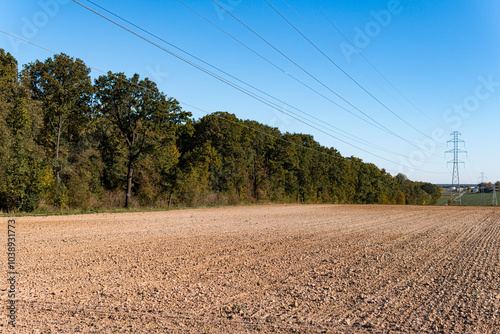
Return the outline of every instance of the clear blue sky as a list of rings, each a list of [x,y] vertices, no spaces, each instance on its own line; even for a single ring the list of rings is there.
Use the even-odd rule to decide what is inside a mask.
[[[210,1],[182,0],[188,5],[288,73],[284,74],[206,22],[178,1],[94,1],[100,5],[190,53],[296,108],[349,133],[351,137],[335,134],[331,135],[353,144],[356,148],[285,115],[209,76],[68,0],[43,0],[38,1],[4,1],[0,19],[0,29],[19,36],[49,49],[82,59],[88,66],[107,71],[137,73],[155,80],[163,92],[181,101],[208,111],[228,111],[243,119],[253,119],[286,131],[312,134],[322,145],[336,148],[345,156],[353,155],[374,163],[394,175],[402,171],[412,179],[441,183],[451,183],[451,165],[447,166],[444,152],[452,131],[459,130],[469,153],[460,169],[461,183],[475,183],[480,172],[485,172],[488,181],[500,181],[500,157],[497,143],[500,123],[500,4],[497,0],[387,1],[267,0],[331,59],[370,93],[411,126],[407,125],[349,79],[293,29],[263,0],[224,0],[219,3],[329,88],[324,87],[262,41]],[[53,56],[48,52],[0,34],[0,46],[14,55],[21,65]],[[398,136],[387,133],[353,116],[290,77],[295,77],[326,97],[364,118],[358,111],[334,95],[330,89]],[[347,38],[349,45],[317,9],[318,7]],[[197,119],[205,114],[185,105]],[[111,16],[89,2],[81,0],[83,4]],[[353,45],[377,70],[352,50]],[[408,142],[424,145],[420,150]],[[174,50],[171,46],[155,40],[164,47]],[[297,111],[277,102],[288,111]],[[93,70],[94,78],[102,74]]]

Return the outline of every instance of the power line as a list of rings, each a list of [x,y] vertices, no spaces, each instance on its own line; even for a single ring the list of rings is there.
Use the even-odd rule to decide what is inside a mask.
[[[158,48],[170,54],[194,67],[219,80],[253,98],[263,103],[280,112],[284,113],[300,122],[305,124],[337,140],[353,147],[361,151],[394,164],[398,165],[398,163],[369,151],[363,149],[353,144],[330,134],[307,122],[292,115],[273,103],[229,81],[191,61],[167,49],[126,27],[88,7],[74,0],[72,1],[76,3],[99,16],[140,38]],[[416,147],[419,148],[418,146],[407,141]]]
[[[305,87],[319,95],[327,100],[336,106],[348,112],[354,116],[359,118],[364,121],[368,121],[358,115],[353,113],[349,110],[332,100],[313,88],[302,81],[296,77],[292,75],[253,49],[226,31],[212,21],[207,18],[181,0],[176,0],[206,21],[235,41],[271,65],[280,71],[284,74],[290,77]],[[348,134],[347,132],[328,123],[312,115],[281,101],[283,103],[288,106],[301,112],[331,127],[340,131]],[[379,128],[379,127],[369,122],[367,123],[371,125]]]
[[[270,7],[286,22],[300,35],[310,44],[332,64],[360,88],[377,102],[383,107],[407,125],[424,136],[434,141],[432,138],[408,122],[390,108],[384,103],[375,96],[348,73],[334,61],[313,42],[282,14],[273,6],[266,0],[262,0]]]
[[[379,122],[374,119],[366,113],[361,110],[336,92],[294,61],[289,57],[272,44],[265,39],[260,35],[239,19],[229,11],[227,10],[215,0],[211,1],[218,6],[255,35],[264,42],[285,58],[293,64],[300,69],[314,80],[338,97],[343,101],[368,118],[377,124],[381,127],[387,132],[413,146],[420,149],[420,147],[412,142],[397,134],[393,131],[389,129]]]
[[[345,160],[339,153],[339,156],[334,155],[314,149],[314,148],[299,144],[271,134],[234,121],[225,118],[217,114],[212,114],[219,118],[229,122],[248,129],[265,135],[293,145],[299,147],[316,152],[317,153],[337,159]],[[0,32],[39,48],[49,52],[53,54],[57,54],[57,52],[22,38],[10,33],[0,30]],[[442,173],[426,171],[418,169],[413,167],[407,166],[385,159],[386,160],[399,166],[407,168],[425,173],[436,174],[442,174]],[[141,88],[147,90],[150,88],[142,86],[127,79],[122,79],[118,77],[114,77],[123,81]],[[179,103],[186,105],[190,107],[204,112],[210,115],[210,112],[183,102],[179,100]],[[106,74],[107,72],[91,66],[88,67],[101,73]],[[357,160],[347,159],[354,163],[358,162]],[[162,96],[167,97],[165,94],[161,93]],[[360,164],[364,162],[360,162]]]
[[[424,116],[428,119],[435,125],[440,126],[437,122],[432,119],[428,114],[423,111],[404,94],[366,57],[358,48],[354,46],[351,42],[345,35],[326,14],[316,5],[314,3],[312,0],[308,0],[310,4],[314,7],[339,34],[343,38],[365,61],[374,71],[378,74],[400,95],[411,105]]]
[[[469,172],[469,171],[467,167],[468,166],[464,166],[464,169],[467,175],[468,179],[467,178],[468,182],[467,183],[475,182],[474,181],[474,179]],[[473,173],[472,175],[474,175]]]
[[[356,146],[330,134],[314,126],[299,118],[292,115],[273,103],[249,91],[242,87],[235,84],[187,59],[165,48],[141,35],[129,29],[105,16],[74,0],[72,1],[76,3],[114,24],[140,38],[158,48],[170,54],[196,68],[232,87],[253,98],[295,119],[300,122],[305,124],[327,135],[367,153],[388,161],[392,163],[396,163],[392,161],[362,149]]]
[[[324,98],[338,107],[344,110],[366,122],[367,120],[354,113],[330,99],[324,95],[302,81],[289,73],[241,41],[194,9],[181,0],[176,0],[200,17],[232,39],[283,73],[298,82],[302,85]],[[398,156],[407,157],[391,151],[355,136],[316,117],[281,100],[271,96],[273,98],[289,107],[298,111],[336,130],[343,132],[345,136],[351,137],[350,140],[372,147],[390,154],[393,154]],[[107,10],[96,4],[99,7],[108,12],[135,26],[134,24]],[[139,27],[138,28],[163,41],[163,39]],[[367,123],[385,131],[387,130],[369,122]],[[442,164],[440,163],[430,163],[433,164]],[[92,1],[88,0],[86,1],[93,3]],[[250,86],[257,90],[257,88]],[[263,93],[269,96],[269,95],[261,91]],[[241,81],[236,78],[236,80]]]
[[[314,149],[297,143],[292,142],[256,129],[250,127],[245,125],[225,118],[219,115],[215,114],[215,116],[231,123],[236,124],[256,132],[267,135],[288,143],[322,154],[337,158],[336,156],[323,152]],[[42,49],[49,52],[53,54],[57,54],[57,52],[47,48],[34,43],[28,40],[19,37],[10,33],[0,30],[0,32]],[[149,87],[142,86],[127,79],[123,79],[119,77],[114,76],[114,74],[110,73],[113,77],[117,79],[135,86],[149,91]],[[211,113],[205,110],[186,103],[181,101],[178,102],[185,105],[190,107],[204,112],[209,114]],[[107,74],[107,72],[97,68],[90,66],[87,67],[104,74]],[[164,97],[168,97],[164,94],[160,93]]]
[[[469,155],[469,153],[466,157],[468,162],[468,166],[469,165],[471,169],[474,174],[475,175],[476,175],[480,174],[475,167],[475,166],[472,161]]]
[[[190,65],[219,80],[247,95],[263,103],[280,112],[284,113],[300,122],[305,124],[335,139],[371,155],[394,164],[398,165],[398,163],[366,150],[328,133],[315,126],[310,124],[303,120],[288,113],[273,103],[249,91],[242,87],[235,84],[189,60],[179,55],[172,51],[167,49],[132,30],[126,27],[98,12],[82,4],[75,0],[72,1],[101,17],[145,41],[158,48],[189,64]]]
[[[281,103],[326,125],[331,128],[337,131],[327,130],[333,132],[338,135],[347,137],[351,140],[364,145],[383,151],[387,153],[405,157],[405,156],[391,151],[362,139],[328,123],[310,114],[287,103],[280,99],[273,96],[250,84],[205,61],[194,55],[176,46],[160,37],[124,18],[112,12],[90,0],[86,0],[97,7],[118,18],[142,31],[150,35],[184,53],[226,75],[239,82],[244,84],[261,93]],[[290,76],[307,87],[321,95],[321,94],[298,79],[292,76],[278,66],[273,63],[266,58],[244,44],[240,41],[229,34],[207,19],[182,1],[177,0],[182,4],[227,34],[251,51],[272,65]],[[342,109],[348,110],[331,100],[330,101]],[[325,128],[325,127],[315,122],[311,122],[316,125]],[[354,114],[352,115],[359,117],[358,115]],[[342,134],[336,131],[344,133]],[[292,112],[295,115],[299,116]]]
[[[291,10],[307,24],[315,31],[317,35],[321,37],[325,42],[335,47],[337,47],[331,41],[327,36],[326,38],[325,33],[318,30],[307,18],[302,15],[293,7],[286,1],[282,0]],[[372,77],[362,70],[355,64],[351,64],[360,71],[360,73],[384,92],[390,97],[396,101],[404,108],[410,112],[409,108],[405,105],[398,99],[385,89],[385,87],[381,85],[377,82]],[[344,37],[350,45],[356,52],[360,53],[360,50],[355,47]],[[440,125],[433,121],[433,125]],[[372,63],[368,63],[373,67],[374,67]],[[375,67],[374,69],[379,72]],[[393,87],[394,88],[397,90],[397,88]],[[365,61],[369,62],[368,60]]]

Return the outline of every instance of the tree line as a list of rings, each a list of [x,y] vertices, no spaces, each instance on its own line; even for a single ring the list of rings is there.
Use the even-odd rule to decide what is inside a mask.
[[[495,190],[493,189],[496,188],[496,192],[500,192],[500,181],[498,181],[494,183],[488,182],[480,183],[478,186],[480,191],[487,193],[491,193]]]
[[[123,73],[107,73],[92,81],[89,69],[82,60],[63,54],[24,65],[20,72],[15,57],[0,48],[0,211],[39,211],[59,209],[95,209],[138,206],[151,206],[230,204],[267,202],[294,203],[436,204],[441,194],[440,188],[429,183],[409,181],[402,173],[394,177],[383,169],[354,157],[344,157],[335,149],[322,146],[309,135],[297,133],[281,133],[278,129],[250,120],[242,120],[227,112],[215,112],[199,119],[193,119],[191,113],[182,109],[178,101],[163,94],[153,82],[136,74],[129,78]]]

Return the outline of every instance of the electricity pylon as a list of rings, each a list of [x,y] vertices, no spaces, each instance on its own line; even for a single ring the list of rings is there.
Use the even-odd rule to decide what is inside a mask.
[[[492,205],[494,206],[498,206],[497,196],[496,192],[497,188],[496,190],[496,184],[493,184],[493,190]]]
[[[462,135],[459,131],[455,131],[450,135],[454,138],[447,143],[453,143],[453,149],[446,151],[445,154],[449,153],[453,154],[453,159],[447,163],[453,163],[452,188],[452,201],[458,202],[461,206],[460,182],[459,173],[459,164],[465,162],[459,161],[459,154],[467,153],[466,151],[459,149],[459,144],[466,143],[458,137]]]
[[[486,205],[485,195],[484,190],[485,174],[483,171],[480,175],[481,179],[480,189],[481,195],[480,206],[482,206]]]

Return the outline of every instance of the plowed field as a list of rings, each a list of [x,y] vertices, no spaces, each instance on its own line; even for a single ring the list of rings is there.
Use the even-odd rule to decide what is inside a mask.
[[[278,205],[185,210],[164,212],[17,218],[17,325],[14,333],[290,333],[456,333],[500,333],[500,209],[488,208],[314,205]],[[9,333],[6,308],[2,307],[0,332]],[[7,302],[7,280],[3,278],[0,284],[2,304]],[[1,245],[6,249],[6,230]]]

